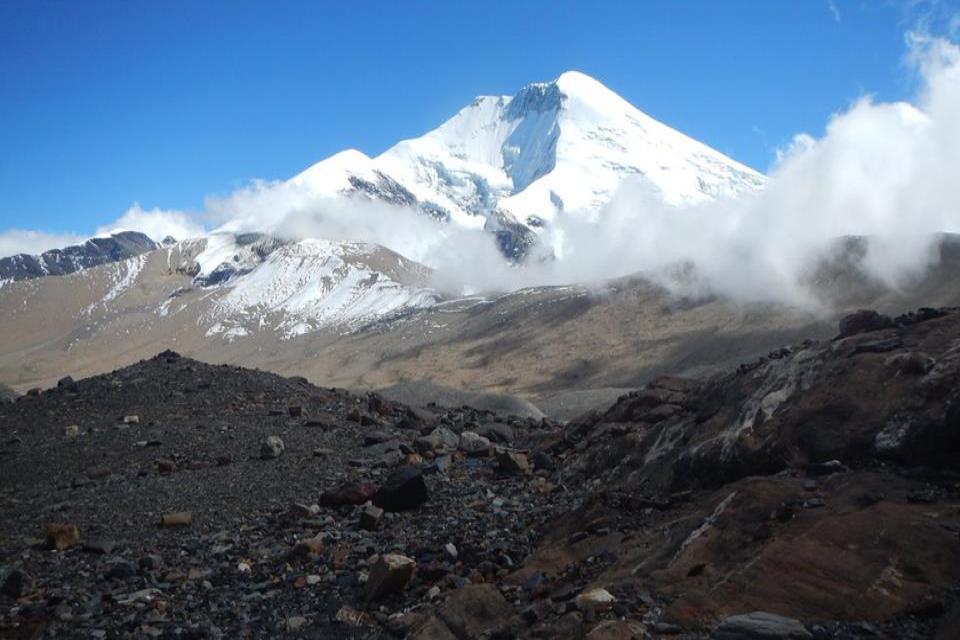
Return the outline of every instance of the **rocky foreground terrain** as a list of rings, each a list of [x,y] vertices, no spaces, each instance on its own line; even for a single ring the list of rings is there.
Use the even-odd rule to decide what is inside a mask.
[[[922,310],[895,319],[864,311],[843,319],[836,339],[796,344],[709,379],[659,378],[610,406],[563,424],[543,419],[509,417],[465,407],[415,410],[373,394],[360,396],[258,371],[207,365],[168,352],[112,373],[36,391],[0,406],[0,637],[187,638],[593,638],[957,638],[960,613],[960,310]]]

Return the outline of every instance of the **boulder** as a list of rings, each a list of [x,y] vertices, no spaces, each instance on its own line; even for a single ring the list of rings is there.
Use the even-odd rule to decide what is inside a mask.
[[[378,558],[371,569],[364,590],[364,596],[369,601],[378,600],[388,595],[402,590],[412,578],[416,569],[416,562],[411,558],[398,554],[384,554]]]
[[[373,499],[375,505],[387,511],[403,511],[416,509],[430,498],[427,487],[421,472],[415,467],[408,464],[400,467],[390,475],[377,492]]]

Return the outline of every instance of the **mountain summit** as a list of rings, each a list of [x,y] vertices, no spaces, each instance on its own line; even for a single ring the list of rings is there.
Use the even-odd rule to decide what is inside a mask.
[[[414,204],[439,219],[454,221],[469,227],[510,228],[534,232],[563,214],[593,217],[627,177],[647,182],[670,204],[687,204],[759,189],[765,182],[764,176],[646,115],[598,81],[582,73],[570,70],[551,82],[529,84],[513,96],[480,96],[436,129],[416,139],[404,140],[373,159],[356,150],[344,151],[313,166],[291,180],[324,195],[362,192],[369,196],[407,205]]]

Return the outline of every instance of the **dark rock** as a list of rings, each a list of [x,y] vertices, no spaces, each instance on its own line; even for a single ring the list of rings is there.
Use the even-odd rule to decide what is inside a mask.
[[[18,599],[28,595],[34,591],[36,587],[34,578],[25,572],[19,569],[14,569],[7,574],[0,588],[0,592],[14,599]]]
[[[379,489],[373,499],[375,505],[387,511],[403,511],[417,508],[429,499],[428,489],[420,471],[411,465],[404,465],[392,473]]]
[[[378,529],[384,513],[383,509],[375,505],[366,505],[361,512],[359,523],[360,528],[372,531]]]
[[[839,331],[838,338],[844,338],[859,334],[890,328],[894,326],[893,321],[890,317],[881,314],[874,310],[860,310],[842,318],[839,323]]]
[[[532,455],[532,461],[534,470],[539,470],[552,471],[556,468],[552,458],[545,451],[537,450]]]
[[[320,505],[326,507],[337,507],[343,505],[360,505],[372,499],[377,492],[377,486],[371,483],[359,483],[344,485],[332,491],[323,493],[320,498]]]
[[[132,577],[137,574],[137,566],[131,562],[121,558],[115,558],[111,562],[104,575],[107,579],[118,580],[126,579]]]

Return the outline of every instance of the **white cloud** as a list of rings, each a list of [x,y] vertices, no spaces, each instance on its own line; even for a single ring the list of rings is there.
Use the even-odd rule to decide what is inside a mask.
[[[146,210],[142,209],[139,204],[134,203],[119,219],[112,223],[101,227],[96,231],[96,235],[107,235],[120,231],[137,231],[143,233],[158,242],[169,236],[179,240],[200,236],[204,233],[204,228],[194,217],[187,213],[174,210],[164,210],[157,208]]]
[[[31,254],[38,254],[50,249],[59,248],[84,242],[86,237],[70,233],[51,233],[39,231],[11,229],[0,233],[0,257],[4,257],[22,253]]]
[[[834,0],[828,0],[828,8],[833,17],[835,22],[839,24],[842,21],[840,12]]]

